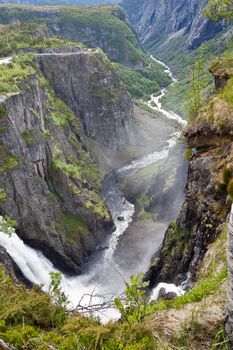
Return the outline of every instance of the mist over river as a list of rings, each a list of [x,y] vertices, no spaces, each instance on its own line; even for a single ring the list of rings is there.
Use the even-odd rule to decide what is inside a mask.
[[[94,305],[105,298],[121,294],[124,289],[124,279],[128,280],[131,275],[140,271],[145,272],[148,268],[153,254],[159,249],[169,222],[177,216],[184,198],[183,191],[186,175],[186,167],[183,156],[184,146],[180,138],[182,128],[185,124],[184,120],[173,112],[164,110],[160,100],[166,93],[166,89],[162,89],[160,96],[152,95],[147,104],[159,114],[161,119],[167,119],[176,124],[176,128],[169,138],[164,140],[162,148],[135,159],[118,169],[114,170],[105,176],[103,181],[102,192],[115,224],[115,230],[99,247],[86,266],[82,275],[72,277],[63,275],[62,288],[69,299],[71,309],[81,301],[84,305],[90,302],[89,294],[95,295],[91,301]],[[51,271],[57,271],[49,260],[40,252],[25,245],[21,239],[14,233],[10,236],[0,231],[0,245],[4,246],[12,258],[21,270],[27,279],[34,283],[44,285],[43,289],[48,290]],[[144,184],[140,183],[142,176],[146,177],[146,171],[152,167],[156,170],[148,185],[148,193],[154,198],[149,209],[151,213],[151,219],[139,220],[136,214],[135,195]],[[116,311],[109,310],[98,315],[104,320],[117,316]],[[168,66],[152,57],[152,59],[163,65],[164,69],[173,80],[174,85],[177,81]],[[170,182],[174,183],[170,191],[165,191]]]

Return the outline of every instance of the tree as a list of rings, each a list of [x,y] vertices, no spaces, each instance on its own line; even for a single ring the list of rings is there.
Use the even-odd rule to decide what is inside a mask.
[[[192,68],[189,80],[190,84],[190,87],[187,91],[185,97],[185,109],[188,116],[190,120],[194,119],[197,115],[201,107],[203,100],[204,90],[208,84],[208,81],[205,74],[206,70],[206,66],[205,49],[203,45],[200,48],[199,54]]]
[[[114,302],[116,307],[119,311],[121,315],[122,320],[127,322],[131,326],[134,322],[141,323],[144,319],[147,314],[148,310],[148,301],[146,297],[146,289],[150,282],[143,282],[143,273],[138,273],[135,277],[133,274],[130,278],[130,284],[125,281],[126,288],[124,293],[125,295],[124,301],[117,297]]]
[[[50,272],[50,280],[49,293],[51,297],[53,302],[57,307],[57,311],[55,317],[53,321],[57,325],[63,324],[65,320],[67,315],[67,311],[68,299],[67,297],[62,290],[61,287],[62,274],[59,272]]]
[[[233,20],[233,0],[210,0],[205,10],[205,13],[207,17],[214,21],[218,21],[223,19],[228,20]]]

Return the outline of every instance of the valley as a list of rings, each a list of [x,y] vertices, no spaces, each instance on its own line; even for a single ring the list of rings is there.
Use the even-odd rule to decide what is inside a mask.
[[[46,3],[42,2],[19,5],[0,4],[0,216],[0,285],[0,346],[3,350],[16,349],[144,350],[161,349],[231,349],[232,309],[231,228],[232,169],[231,165],[232,63],[231,22],[212,21],[211,10],[203,10],[209,2],[157,0],[124,0],[121,5],[109,5],[75,7],[76,3]]]

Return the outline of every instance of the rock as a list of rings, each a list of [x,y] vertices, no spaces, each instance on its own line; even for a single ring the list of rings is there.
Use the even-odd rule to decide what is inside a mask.
[[[174,292],[166,292],[166,289],[165,288],[161,288],[159,291],[158,299],[169,300],[171,300],[177,297],[177,294]]]
[[[10,344],[6,343],[1,339],[0,340],[0,350],[16,350],[16,348],[11,346]]]
[[[57,55],[52,53],[40,57],[41,66],[47,61],[51,71],[49,78],[51,85],[57,82],[55,76],[65,76],[58,84],[58,96],[77,107],[78,111],[76,115],[60,100],[56,96],[50,86],[49,93],[43,79],[33,76],[21,84],[21,93],[11,94],[0,101],[2,108],[6,110],[6,116],[0,119],[0,128],[5,131],[0,133],[1,160],[0,165],[0,187],[6,194],[6,200],[0,204],[1,214],[10,216],[17,221],[18,234],[27,244],[41,251],[60,269],[69,273],[81,273],[83,265],[96,248],[114,228],[114,224],[106,207],[101,194],[101,182],[100,171],[87,150],[87,146],[84,142],[85,136],[80,125],[81,120],[86,127],[88,135],[106,143],[110,142],[112,147],[117,147],[125,143],[127,139],[127,115],[130,121],[131,101],[117,79],[114,83],[115,74],[109,62],[103,58],[101,54],[81,52],[69,55],[66,48],[66,54]],[[112,94],[113,104],[109,106],[109,100],[106,96],[96,97],[93,101],[95,107],[88,107],[84,92],[88,95],[88,88],[95,90],[95,83],[98,91],[100,83]],[[76,85],[78,77],[77,72],[86,74],[86,70],[93,73],[100,74],[99,80],[86,83],[84,78]],[[112,140],[102,132],[100,125],[96,125],[95,114],[100,124],[104,119],[108,124],[108,129]],[[8,170],[2,168],[3,154],[7,161],[11,160]],[[119,95],[115,96],[114,91],[119,88]],[[25,138],[25,133],[30,135],[30,139]],[[80,98],[80,104],[73,101]],[[68,78],[74,74],[74,80]],[[75,95],[71,86],[75,87]],[[63,120],[65,114],[68,118]],[[54,73],[54,83],[52,77]],[[64,90],[64,95],[60,96]]]
[[[125,221],[125,218],[122,216],[118,216],[117,219],[119,221]]]
[[[85,135],[104,145],[114,150],[118,149],[129,143],[128,131],[133,127],[132,121],[133,113],[133,105],[131,100],[110,63],[101,52],[94,52],[87,50],[70,48],[69,52],[62,50],[62,52],[45,53],[37,56],[41,71],[45,77],[53,87],[56,93],[74,112],[79,117],[82,124]]]
[[[1,245],[0,247],[0,266],[2,265],[4,269],[4,272],[9,275],[16,284],[24,283],[26,285],[30,287],[32,286],[32,283],[26,279],[18,267],[11,258],[10,256],[5,249]]]
[[[169,44],[170,39],[175,38],[184,38],[185,46],[189,49],[195,49],[204,41],[213,38],[217,33],[223,29],[223,23],[214,23],[207,19],[203,13],[203,10],[207,4],[208,0],[201,1],[197,0],[144,0],[140,1],[128,0],[123,0],[123,6],[140,37],[145,47],[152,48],[158,50],[162,43],[164,51],[164,44]]]

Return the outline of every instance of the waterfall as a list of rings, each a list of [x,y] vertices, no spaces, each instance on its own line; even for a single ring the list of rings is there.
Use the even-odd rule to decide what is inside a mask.
[[[121,294],[124,289],[124,282],[122,275],[128,279],[131,272],[131,265],[122,272],[117,264],[114,256],[119,242],[120,237],[124,234],[130,223],[132,222],[135,209],[133,204],[126,200],[123,196],[120,183],[121,176],[127,174],[131,174],[135,171],[166,158],[169,156],[169,152],[176,144],[181,132],[177,132],[172,134],[166,142],[162,150],[148,154],[132,161],[121,168],[106,175],[103,184],[103,195],[110,211],[116,227],[115,231],[102,244],[103,250],[95,255],[87,267],[83,275],[71,277],[64,275],[62,281],[62,288],[70,302],[70,307],[74,308],[81,300],[84,305],[88,304],[90,300],[88,295],[93,293],[97,296],[91,301],[97,303],[101,301],[104,295],[108,294],[117,295]],[[0,243],[7,251],[27,279],[36,284],[43,285],[43,290],[48,290],[50,281],[50,271],[58,271],[53,265],[41,252],[31,248],[25,244],[14,231],[10,236],[0,230]],[[167,90],[163,89],[159,97],[152,95],[148,105],[155,110],[159,111],[166,117],[177,121],[182,126],[186,123],[182,118],[173,112],[169,112],[163,109],[160,100]],[[118,316],[115,310],[110,310],[98,316],[104,321]],[[173,84],[177,82],[168,66],[152,57],[152,59],[162,64],[166,71],[173,80]],[[0,63],[9,63],[9,58],[0,61]],[[140,266],[141,269],[145,271],[148,266]],[[154,297],[156,297],[157,290],[154,290]],[[166,288],[174,288],[166,285]],[[177,289],[181,293],[179,286]],[[164,235],[164,228],[159,228],[163,230]],[[140,260],[138,263],[138,270]]]

